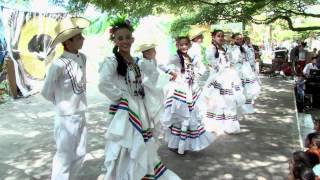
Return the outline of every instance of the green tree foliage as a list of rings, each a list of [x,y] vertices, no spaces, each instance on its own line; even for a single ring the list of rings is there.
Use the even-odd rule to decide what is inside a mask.
[[[79,7],[85,7],[90,3],[111,14],[119,13],[131,16],[140,17],[151,14],[170,13],[177,15],[178,19],[173,25],[173,29],[178,29],[187,24],[200,24],[204,23],[208,24],[212,24],[219,21],[251,23],[262,24],[269,24],[281,19],[286,22],[290,30],[296,31],[319,30],[320,26],[313,25],[300,27],[295,25],[293,19],[300,17],[309,17],[320,18],[320,14],[313,12],[307,12],[308,8],[314,5],[319,5],[318,0],[248,0],[168,0],[118,0],[69,0],[69,6],[71,10],[75,11],[79,10]]]

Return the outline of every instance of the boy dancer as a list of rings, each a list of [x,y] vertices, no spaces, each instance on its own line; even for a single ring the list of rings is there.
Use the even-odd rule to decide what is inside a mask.
[[[89,26],[90,22],[83,18],[68,18],[61,21],[55,30],[56,30],[58,35],[52,42],[51,47],[53,48],[60,43],[62,43],[64,50],[63,54],[53,62],[46,76],[45,82],[41,93],[45,99],[52,102],[55,105],[56,113],[54,125],[54,136],[57,148],[57,151],[53,159],[51,180],[66,180],[73,179],[81,167],[86,153],[87,130],[86,127],[85,112],[87,104],[86,101],[86,59],[85,55],[77,51],[82,48],[84,38],[81,33],[84,28]]]

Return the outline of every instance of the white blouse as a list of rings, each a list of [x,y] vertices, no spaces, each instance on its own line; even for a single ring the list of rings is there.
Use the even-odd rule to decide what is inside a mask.
[[[243,62],[248,61],[247,53],[242,53],[240,49],[240,46],[234,45],[228,50],[228,53],[227,51],[230,60],[232,64],[236,65],[239,64],[243,64]]]
[[[107,57],[102,63],[99,70],[100,78],[98,87],[101,92],[108,97],[111,101],[116,102],[122,97],[124,97],[127,95],[133,96],[132,91],[131,93],[127,83],[124,76],[118,74],[117,69],[118,63],[115,57],[113,56],[111,57]],[[148,60],[135,58],[142,74],[142,82],[143,86],[148,86],[155,87],[159,73],[156,68],[156,62],[153,60]]]
[[[211,45],[211,47],[207,49],[207,53],[206,51],[208,61],[211,67],[216,71],[218,71],[224,68],[230,67],[230,61],[227,53],[222,50],[218,50],[219,55],[216,59],[215,55],[217,51],[217,48],[213,45]]]
[[[192,45],[188,51],[188,53],[192,59],[196,60],[197,62],[201,62],[202,60],[201,45],[197,43],[192,42]]]
[[[254,67],[255,65],[255,56],[254,49],[253,47],[246,44],[244,44],[243,47],[244,47],[246,52],[247,58],[251,66]]]
[[[118,74],[117,69],[118,63],[115,57],[113,56],[111,57],[107,57],[102,63],[99,70],[100,78],[98,86],[100,92],[104,94],[108,99],[112,101],[111,104],[117,104],[121,98],[128,98],[133,99],[136,101],[143,101],[151,119],[155,118],[163,108],[162,104],[164,99],[162,88],[159,84],[159,74],[155,60],[148,60],[141,58],[135,58],[136,63],[139,67],[141,75],[142,81],[142,86],[144,90],[145,95],[143,98],[139,94],[138,96],[130,89],[132,89],[126,80],[124,76]],[[134,74],[127,69],[127,75]],[[130,79],[131,82],[135,80],[134,78]],[[144,108],[140,108],[136,108],[141,110]]]
[[[178,82],[185,83],[188,75],[187,75],[186,71],[185,73],[181,73],[182,66],[180,60],[179,56],[176,54],[169,58],[169,61],[165,64],[159,64],[159,69],[167,73],[173,72],[177,73],[177,79],[174,81]],[[199,59],[193,59],[192,57],[190,65],[191,63],[193,67],[193,70],[195,81],[199,81],[199,78],[205,74],[207,70],[206,68]],[[185,64],[185,70],[187,70],[188,63],[186,61]]]

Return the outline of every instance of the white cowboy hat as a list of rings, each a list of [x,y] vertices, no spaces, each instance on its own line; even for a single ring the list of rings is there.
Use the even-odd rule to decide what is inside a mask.
[[[51,44],[51,47],[55,47],[56,45],[65,41],[81,33],[83,29],[89,26],[90,25],[90,21],[84,18],[78,17],[72,17],[61,20],[59,23],[56,27],[55,30],[57,34],[57,35]]]
[[[142,52],[156,47],[157,45],[153,43],[143,43],[145,44],[141,44],[137,46],[135,51],[138,52]]]
[[[191,40],[192,40],[197,37],[203,34],[204,32],[205,34],[205,30],[197,28],[196,29],[192,29],[189,34],[190,41]]]

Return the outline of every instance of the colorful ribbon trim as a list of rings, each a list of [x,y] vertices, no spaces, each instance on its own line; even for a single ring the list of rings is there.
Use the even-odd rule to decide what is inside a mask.
[[[123,110],[128,111],[129,115],[129,119],[130,123],[134,126],[134,128],[140,132],[144,139],[144,142],[146,142],[150,139],[152,138],[152,133],[151,129],[149,129],[143,130],[143,128],[141,120],[140,121],[139,116],[128,107],[128,100],[123,98],[121,98],[119,104],[117,105],[110,105],[109,110],[109,114],[114,115],[119,109]]]
[[[211,112],[207,112],[206,115],[207,118],[210,118],[216,120],[231,120],[236,121],[238,120],[237,115],[232,115],[218,114],[220,115]]]
[[[142,179],[143,180],[155,180],[162,176],[167,169],[163,164],[160,160],[159,164],[158,162],[154,168],[154,175],[150,174],[145,175]]]
[[[221,95],[234,95],[234,90],[236,91],[240,91],[240,87],[241,86],[232,84],[232,89],[226,89],[222,88],[222,85],[216,81],[212,82],[208,85],[208,88],[212,87],[219,90]]]
[[[173,101],[173,100],[177,100],[184,103],[187,103],[189,110],[189,112],[193,111],[194,109],[195,104],[199,97],[200,97],[201,91],[201,90],[196,91],[198,92],[193,93],[192,102],[187,102],[186,99],[186,93],[176,90],[175,91],[173,95],[174,96],[172,96],[168,98],[167,99],[165,103],[165,109],[168,109],[166,108],[172,107]]]
[[[243,88],[246,84],[253,84],[257,81],[254,79],[241,79]]]
[[[170,126],[169,128],[171,132],[171,134],[176,136],[180,136],[181,141],[182,140],[186,140],[188,138],[194,139],[200,137],[203,133],[207,132],[206,131],[203,126],[200,126],[196,129],[198,130],[192,130],[182,131],[181,128],[173,127],[175,126]]]

